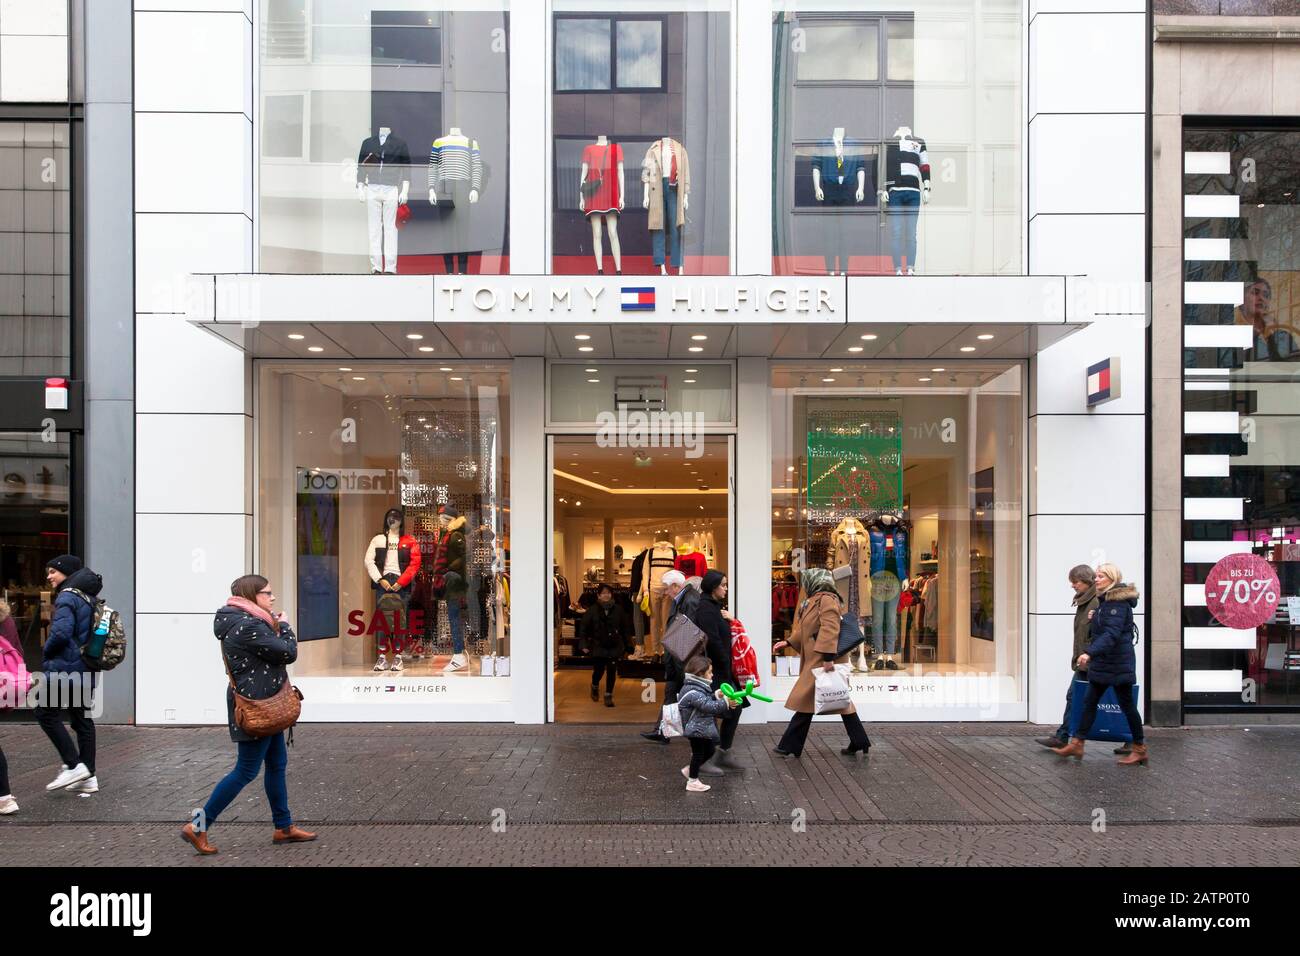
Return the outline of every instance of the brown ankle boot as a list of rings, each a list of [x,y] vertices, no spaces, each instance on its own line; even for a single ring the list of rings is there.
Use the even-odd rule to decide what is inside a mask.
[[[1146,765],[1148,762],[1148,750],[1146,744],[1133,744],[1132,752],[1118,760],[1117,764],[1122,766],[1137,765]]]
[[[1084,745],[1084,740],[1076,737],[1071,739],[1065,746],[1057,748],[1052,748],[1052,752],[1064,757],[1074,757],[1082,761],[1085,752]]]
[[[308,842],[317,839],[317,834],[301,828],[292,823],[288,829],[275,829],[273,836],[273,844],[280,845],[289,843]]]
[[[182,828],[181,835],[182,840],[193,846],[200,855],[212,855],[217,853],[218,849],[210,843],[206,831],[197,831],[192,823],[188,823]]]

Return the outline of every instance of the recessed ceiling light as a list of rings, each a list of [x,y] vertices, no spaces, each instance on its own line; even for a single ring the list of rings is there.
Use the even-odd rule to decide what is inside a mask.
[[[354,381],[364,381],[366,380],[364,376],[354,376],[352,377]]]
[[[833,373],[839,373],[845,370],[841,367],[837,367],[829,369]]]
[[[576,506],[581,507],[582,503],[580,500],[578,500],[574,502]]]
[[[451,376],[450,379],[452,381],[457,381],[455,382],[463,381],[463,377],[453,376]]]
[[[454,370],[453,368],[449,367],[440,367],[438,371],[445,372],[450,372]]]
[[[836,380],[832,377],[826,377],[822,379],[823,382],[828,383],[834,382]]]
[[[705,334],[693,334],[690,338],[694,341],[704,341],[708,339],[708,336]]]
[[[929,382],[933,380],[929,377],[922,377],[918,378],[919,383],[920,382]]]
[[[352,367],[340,367],[337,369],[341,372],[348,372],[352,371]]]
[[[420,346],[417,350],[423,353],[431,353],[435,351],[435,348],[431,346]]]
[[[586,382],[596,384],[600,382],[600,379],[596,378],[589,378]]]
[[[860,336],[861,341],[874,341],[878,339],[878,334],[865,334]]]
[[[575,334],[573,339],[580,341],[585,341],[590,340],[591,336],[588,334]]]
[[[790,472],[794,472],[795,470],[795,466],[791,465],[787,467],[787,471]]]
[[[981,334],[977,336],[978,340],[984,341],[988,341],[994,338],[994,334]]]
[[[590,352],[594,351],[594,347],[588,346],[583,346],[579,347],[579,352]]]
[[[583,370],[588,373],[597,373],[599,369],[595,368],[587,368]]]
[[[698,372],[698,368],[688,368],[684,370],[687,373],[693,374]]]
[[[693,384],[697,382],[697,380],[693,378],[683,379],[683,384]]]
[[[325,348],[318,346],[312,346],[307,348],[309,352],[318,353],[323,352]]]
[[[970,353],[976,351],[976,348],[972,346],[964,346],[960,347],[959,351],[965,353]]]
[[[302,334],[292,333],[287,336],[290,340],[300,341],[306,337]]]
[[[851,346],[853,347],[848,347],[847,351],[851,353],[859,353],[864,350],[862,346]]]
[[[940,367],[935,368],[931,368],[931,372],[937,373],[944,372],[946,368]]]
[[[688,348],[688,351],[695,353],[702,352],[703,348],[699,346],[693,346]]]
[[[418,333],[407,333],[406,338],[410,340],[417,341],[422,340],[424,336]]]

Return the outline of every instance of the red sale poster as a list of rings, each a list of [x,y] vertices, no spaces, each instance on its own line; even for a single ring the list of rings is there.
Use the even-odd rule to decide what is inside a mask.
[[[1231,554],[1222,559],[1213,567],[1205,584],[1207,606],[1214,618],[1227,627],[1238,629],[1254,628],[1272,620],[1279,602],[1280,586],[1278,578],[1271,564],[1263,558],[1253,554]]]

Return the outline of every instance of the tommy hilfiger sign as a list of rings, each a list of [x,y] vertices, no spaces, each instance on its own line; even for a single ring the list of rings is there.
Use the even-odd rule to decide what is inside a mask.
[[[845,287],[842,279],[810,277],[787,279],[776,277],[639,277],[631,282],[626,279],[503,276],[465,277],[435,277],[435,321],[480,321],[495,318],[517,322],[603,321],[766,322],[844,322]]]

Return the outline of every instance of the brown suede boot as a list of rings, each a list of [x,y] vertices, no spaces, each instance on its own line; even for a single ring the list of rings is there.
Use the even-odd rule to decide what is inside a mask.
[[[1071,739],[1065,746],[1057,748],[1052,748],[1052,752],[1064,757],[1075,757],[1081,761],[1084,755],[1084,740],[1076,737]]]
[[[181,835],[182,840],[193,846],[200,855],[212,855],[218,853],[218,849],[210,843],[206,831],[197,831],[192,823],[188,823],[182,828]]]
[[[1145,743],[1133,745],[1131,753],[1118,760],[1117,764],[1122,766],[1137,765],[1146,765],[1148,762],[1148,750]]]
[[[280,845],[290,843],[309,842],[317,839],[317,834],[301,828],[292,823],[288,829],[275,829],[273,836],[273,844]]]

